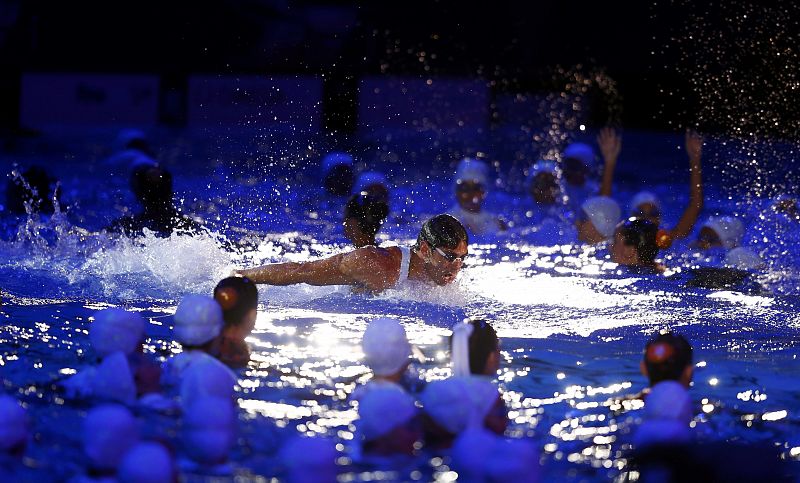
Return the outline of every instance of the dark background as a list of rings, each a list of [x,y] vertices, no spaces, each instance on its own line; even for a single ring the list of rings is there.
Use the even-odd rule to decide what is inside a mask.
[[[623,106],[621,121],[627,128],[670,129],[693,122],[686,113],[695,101],[685,75],[675,65],[687,60],[671,46],[697,12],[697,2],[693,7],[674,1],[579,2],[542,0],[525,2],[379,1],[362,2],[262,0],[186,2],[182,1],[1,1],[0,6],[0,127],[18,129],[19,75],[24,72],[94,72],[157,73],[162,78],[162,92],[183,91],[188,73],[325,74],[325,126],[331,130],[351,131],[355,125],[357,79],[362,75],[389,74],[437,76],[478,76],[494,82],[494,89],[514,93],[559,90],[551,74],[555,65],[600,68],[617,83]],[[714,7],[723,13],[727,6],[708,3],[712,8],[704,20],[724,26],[726,18],[714,18]],[[163,121],[181,124],[180,116]],[[595,124],[604,123],[604,115],[595,117]]]

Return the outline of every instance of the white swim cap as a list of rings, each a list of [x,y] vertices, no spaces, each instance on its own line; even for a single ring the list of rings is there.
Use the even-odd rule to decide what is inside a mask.
[[[621,211],[619,206],[616,201],[609,197],[603,196],[590,197],[582,203],[581,208],[587,216],[588,220],[592,223],[599,233],[608,239],[613,237],[616,226],[620,222]]]
[[[465,158],[460,161],[457,166],[455,179],[456,183],[467,182],[473,182],[481,184],[488,188],[490,170],[488,164],[480,160],[469,158]]]
[[[587,144],[576,142],[567,146],[562,153],[562,158],[567,158],[576,159],[580,161],[589,168],[593,167],[595,163],[595,154],[593,148]]]
[[[642,204],[651,204],[655,206],[661,212],[661,203],[658,197],[653,193],[649,191],[641,191],[632,198],[630,206],[630,210],[631,214],[635,214],[636,212]]]
[[[714,231],[717,235],[725,248],[731,249],[741,244],[745,229],[743,224],[739,219],[729,216],[724,216],[720,217],[711,217],[703,224],[701,228],[708,228]]]
[[[201,352],[188,366],[182,373],[180,389],[181,400],[184,407],[193,403],[194,401],[211,397],[232,400],[234,393],[234,387],[237,381],[236,375],[224,364],[212,356]]]
[[[229,454],[236,441],[236,413],[231,400],[213,397],[208,397],[194,401],[184,409],[182,437],[183,447],[187,455],[196,462],[208,466],[218,465],[226,462]]]
[[[425,412],[438,424],[452,434],[459,434],[469,427],[481,427],[486,416],[496,401],[499,394],[496,387],[487,378],[479,377],[453,377],[448,379],[434,381],[428,384],[420,398]]]
[[[222,308],[212,297],[192,294],[183,298],[174,315],[174,334],[175,340],[184,345],[195,346],[200,346],[210,341],[219,335],[224,324]]]
[[[102,405],[94,408],[89,411],[84,422],[84,450],[92,467],[102,470],[116,470],[123,457],[136,443],[138,439],[138,429],[136,420],[127,408],[117,405]]]
[[[725,265],[742,270],[756,270],[764,267],[765,263],[761,257],[749,248],[743,247],[735,247],[728,252],[725,258]]]
[[[175,479],[175,468],[170,453],[163,445],[153,442],[142,442],[137,444],[126,453],[119,466],[117,477],[120,483],[172,483]]]
[[[362,349],[364,353],[366,363],[377,376],[390,376],[402,369],[408,362],[411,351],[411,347],[408,341],[405,330],[398,320],[390,318],[378,318],[371,321],[365,330],[362,340]]]
[[[334,441],[323,437],[307,437],[295,436],[282,445],[279,455],[280,460],[287,470],[286,480],[291,483],[312,483],[336,480],[337,470],[336,465],[337,453]]]
[[[537,176],[542,173],[550,173],[558,180],[561,174],[557,165],[554,161],[546,160],[539,160],[530,167],[526,181],[527,186],[530,186]]]
[[[145,321],[140,314],[117,308],[108,308],[94,313],[94,319],[89,330],[90,341],[96,353],[102,358],[113,352],[119,351],[127,355],[133,353],[144,337],[145,327]]]
[[[400,388],[386,385],[376,388],[370,391],[360,399],[358,407],[359,415],[358,428],[366,441],[371,441],[385,435],[394,429],[408,422],[416,415],[417,411],[413,398]]]
[[[92,389],[91,394],[98,398],[130,405],[136,402],[137,388],[126,355],[121,352],[115,352],[105,357],[97,367],[91,380]]]
[[[16,399],[7,395],[0,395],[0,451],[4,452],[12,450],[25,443],[29,435],[29,423],[26,410],[22,407]]]

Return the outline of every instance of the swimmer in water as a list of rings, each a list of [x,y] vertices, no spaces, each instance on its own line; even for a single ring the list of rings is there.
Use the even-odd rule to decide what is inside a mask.
[[[246,366],[250,359],[250,350],[245,340],[254,329],[257,316],[258,292],[256,285],[246,277],[228,277],[219,282],[213,292],[214,298],[223,310],[224,325],[222,329],[221,340],[218,359],[230,367],[237,368]]]
[[[577,212],[584,201],[598,194],[598,185],[590,176],[595,165],[595,153],[592,147],[587,144],[575,142],[565,148],[562,154],[562,161],[561,165],[564,183],[563,187],[568,205],[573,212]]]
[[[591,244],[597,244],[612,238],[616,227],[620,219],[620,215],[621,211],[618,204],[612,198],[604,196],[596,196],[588,199],[583,202],[576,214],[575,225],[577,232],[578,240],[584,243]]]
[[[173,205],[173,182],[171,173],[157,164],[142,162],[135,165],[132,172],[130,181],[132,190],[142,207],[142,211],[136,215],[126,216],[114,221],[106,230],[113,232],[120,232],[130,236],[141,235],[144,229],[152,230],[161,236],[168,236],[174,231],[195,231],[200,227],[196,222],[180,214]]]
[[[425,222],[413,247],[393,247],[383,248],[370,246],[316,261],[272,264],[250,269],[236,270],[237,274],[250,278],[253,282],[274,285],[290,285],[302,283],[313,285],[351,285],[362,291],[377,292],[400,285],[407,280],[419,281],[441,286],[451,284],[458,274],[468,253],[468,235],[463,225],[456,218],[442,213]]]
[[[483,209],[483,204],[486,198],[489,179],[489,166],[481,160],[465,158],[459,162],[456,172],[455,183],[455,193],[457,204],[450,209],[449,213],[459,219],[471,233],[478,235],[506,230],[506,224],[495,215]]]
[[[345,237],[357,248],[377,245],[375,238],[378,231],[387,218],[389,211],[388,204],[380,198],[363,192],[352,196],[345,207],[343,225]]]
[[[388,204],[390,195],[389,188],[389,184],[386,178],[382,173],[375,171],[369,171],[360,173],[354,185],[353,190],[354,195],[362,194],[371,196],[373,198]]]
[[[648,220],[639,218],[629,218],[618,225],[614,232],[614,237],[609,249],[612,261],[621,265],[660,272],[665,268],[655,260],[659,250],[656,239],[658,230],[656,225]]]
[[[704,204],[701,162],[703,138],[695,132],[687,130],[685,140],[685,148],[688,156],[690,172],[689,201],[678,223],[674,228],[662,231],[660,243],[665,249],[673,240],[685,238],[691,233]],[[613,177],[622,143],[621,137],[611,128],[604,128],[598,136],[598,141],[604,160],[603,178],[600,193],[604,196],[611,196],[612,191]],[[648,191],[641,191],[632,198],[630,216],[638,218],[644,218],[655,224],[657,228],[661,227],[662,219],[661,203],[656,195]]]
[[[322,159],[323,186],[328,195],[341,197],[349,195],[354,183],[353,158],[350,154],[342,152],[331,152]]]

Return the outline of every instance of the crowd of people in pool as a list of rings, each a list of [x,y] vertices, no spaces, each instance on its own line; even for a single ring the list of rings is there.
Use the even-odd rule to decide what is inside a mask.
[[[77,481],[173,482],[179,473],[229,474],[229,458],[237,440],[236,369],[247,366],[251,353],[245,340],[254,328],[258,304],[257,284],[351,285],[356,292],[377,292],[409,282],[442,286],[454,282],[469,252],[470,238],[513,229],[503,217],[485,210],[483,204],[492,181],[490,165],[476,158],[459,161],[453,183],[455,204],[449,212],[430,217],[421,226],[414,246],[380,246],[376,236],[390,213],[390,182],[374,170],[355,176],[353,156],[336,151],[322,159],[322,189],[331,197],[343,200],[343,232],[355,249],[328,258],[241,269],[218,284],[212,296],[190,295],[181,300],[173,318],[173,339],[182,350],[161,364],[143,351],[147,323],[139,314],[115,308],[98,311],[89,327],[89,340],[97,362],[59,383],[65,397],[95,404],[85,417],[83,441],[88,470]],[[449,340],[451,377],[425,383],[410,376],[412,347],[399,320],[383,318],[370,321],[361,341],[365,361],[373,377],[351,395],[359,415],[356,434],[346,453],[351,460],[380,466],[414,454],[448,455],[454,469],[467,481],[538,481],[541,471],[539,449],[529,440],[504,437],[509,421],[503,397],[493,380],[502,362],[498,336],[489,321],[476,319],[455,323]],[[528,171],[526,186],[532,203],[530,235],[551,243],[608,244],[608,258],[621,266],[657,273],[663,269],[657,261],[659,250],[691,235],[703,208],[701,167],[702,139],[691,131],[685,136],[689,163],[689,201],[678,223],[670,229],[662,225],[661,201],[646,190],[632,198],[630,214],[624,220],[619,203],[613,199],[613,177],[622,142],[617,132],[606,128],[597,138],[604,165],[601,179],[592,179],[596,155],[592,146],[576,143],[566,147],[559,160],[538,160]],[[632,440],[639,469],[675,481],[690,481],[688,475],[723,479],[730,467],[721,464],[722,455],[736,453],[728,446],[715,455],[694,449],[689,426],[693,413],[689,392],[693,367],[692,345],[678,334],[661,333],[646,344],[641,367],[651,386],[636,397],[645,399],[642,421]],[[152,158],[143,139],[134,136],[116,158],[129,168],[131,189],[141,205],[141,212],[112,221],[107,230],[134,236],[147,229],[163,234],[197,231],[198,223],[180,214],[173,205],[172,174]],[[297,437],[280,449],[281,474],[289,481],[334,481],[341,452],[330,439]],[[706,219],[692,245],[699,249],[724,248],[727,264],[751,270],[763,264],[757,253],[741,246],[745,228],[739,217],[727,216]],[[9,395],[0,397],[0,447],[6,472],[20,464],[32,431],[24,408]],[[47,173],[33,169],[8,184],[6,209],[27,212],[36,203],[43,211],[58,206],[57,195],[36,197],[38,193],[51,193]],[[140,408],[181,414],[181,434],[170,441],[150,441],[139,438]],[[796,200],[783,196],[769,208],[796,222],[798,217]],[[750,455],[761,477],[772,475],[771,453],[760,460]]]
[[[174,315],[172,336],[182,349],[160,364],[144,351],[147,321],[138,313],[112,307],[96,312],[89,327],[90,351],[96,362],[58,383],[65,398],[92,404],[83,421],[83,450],[86,463],[85,473],[74,477],[75,482],[167,483],[177,481],[179,474],[232,475],[230,456],[237,443],[237,370],[249,364],[250,352],[245,339],[255,326],[259,294],[254,281],[238,276],[221,280],[211,295],[188,295],[182,299]],[[499,337],[489,322],[478,318],[455,323],[449,337],[450,377],[425,382],[410,368],[414,352],[402,323],[393,317],[370,320],[360,342],[364,361],[372,376],[349,395],[358,412],[355,434],[345,450],[329,437],[293,436],[281,446],[272,471],[286,481],[311,482],[336,481],[338,459],[344,456],[356,464],[391,470],[421,454],[436,457],[446,456],[462,482],[542,481],[541,453],[532,439],[505,437],[510,420],[505,402],[494,379],[502,365]],[[750,477],[782,478],[782,471],[776,453],[754,448],[746,455],[747,466],[725,462],[727,457],[743,449],[736,446],[695,445],[690,425],[695,415],[690,392],[694,366],[692,345],[678,333],[662,332],[646,342],[640,366],[650,385],[641,392],[624,398],[644,400],[640,423],[630,439],[632,471],[664,478],[657,481],[745,481]],[[12,396],[0,396],[0,475],[15,479],[35,427],[23,408]],[[155,438],[141,436],[141,425],[155,414],[179,414],[180,434]]]

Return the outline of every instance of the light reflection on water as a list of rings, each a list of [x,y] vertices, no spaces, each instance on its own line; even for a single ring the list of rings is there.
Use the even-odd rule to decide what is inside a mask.
[[[239,465],[267,473],[259,458],[271,457],[289,433],[324,434],[346,443],[352,440],[357,415],[348,398],[357,385],[368,378],[358,343],[368,320],[377,315],[397,316],[404,324],[411,341],[423,353],[423,361],[414,364],[422,378],[429,380],[447,377],[447,328],[465,316],[484,316],[493,323],[502,339],[503,368],[498,376],[511,417],[510,436],[533,438],[542,451],[547,478],[613,478],[627,469],[626,448],[643,402],[628,397],[646,385],[638,367],[644,341],[660,329],[672,326],[693,340],[697,363],[692,394],[695,405],[694,431],[699,439],[723,437],[775,442],[787,458],[800,458],[800,441],[796,439],[800,398],[797,317],[791,312],[792,302],[772,296],[685,288],[682,282],[659,277],[617,275],[614,266],[571,247],[531,248],[518,244],[474,246],[458,285],[421,291],[416,287],[393,290],[376,297],[352,296],[345,288],[293,287],[263,287],[256,328],[249,339],[254,358],[238,379],[243,441],[249,447],[233,455]],[[88,361],[86,325],[93,310],[109,305],[104,300],[69,301],[18,296],[6,298],[3,312],[6,323],[0,330],[2,375],[40,421],[67,420],[66,428],[76,428],[82,408],[61,400],[49,383]],[[177,300],[137,299],[136,289],[147,293],[151,271],[162,271],[163,259],[147,268],[130,286],[125,307],[141,311],[149,321],[147,350],[163,358],[178,348],[170,339],[170,317]],[[286,234],[238,256],[218,250],[196,258],[219,272],[241,260],[308,259],[340,251],[342,247],[311,242],[288,254],[291,237]],[[450,480],[454,476],[446,461],[422,459],[401,471],[390,473],[355,467],[345,470],[344,481],[362,481],[373,478]],[[35,445],[32,457],[47,468],[47,461],[62,458],[80,464],[79,446],[64,428],[55,437],[65,443],[56,449]],[[210,282],[188,274],[188,263],[157,283],[174,284],[169,293],[211,289]],[[156,248],[174,256],[188,247],[182,242],[175,246],[159,243]],[[92,267],[112,281],[120,269],[115,261],[107,274],[97,264]]]

